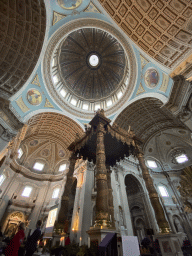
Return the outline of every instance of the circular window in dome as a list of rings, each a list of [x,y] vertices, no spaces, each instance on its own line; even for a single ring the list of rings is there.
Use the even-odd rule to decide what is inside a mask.
[[[145,83],[149,88],[155,88],[157,85],[159,81],[159,75],[157,71],[158,70],[156,70],[152,68],[151,68],[147,70],[144,77]]]
[[[94,54],[90,54],[90,56],[88,58],[89,65],[93,68],[97,67],[99,64],[100,63],[98,55]]]

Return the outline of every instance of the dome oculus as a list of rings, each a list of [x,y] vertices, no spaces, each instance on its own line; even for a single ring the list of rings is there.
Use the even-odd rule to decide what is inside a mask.
[[[98,66],[99,62],[99,57],[97,55],[93,54],[92,53],[89,57],[89,62],[90,66],[94,67]]]

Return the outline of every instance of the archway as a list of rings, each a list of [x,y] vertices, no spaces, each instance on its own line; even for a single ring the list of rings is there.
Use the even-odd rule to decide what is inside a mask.
[[[127,174],[125,178],[125,182],[127,197],[131,215],[133,230],[134,235],[138,237],[139,242],[140,244],[142,240],[147,234],[146,230],[150,228],[148,217],[146,213],[148,210],[146,206],[145,194],[141,185],[137,178],[133,175],[131,174]]]
[[[184,127],[180,120],[176,119],[166,108],[162,107],[163,103],[158,99],[148,97],[136,101],[131,104],[127,107],[119,114],[114,123],[115,124],[127,131],[131,127],[135,133],[138,138],[142,139],[144,143],[155,133],[163,129],[173,128],[180,127]]]
[[[4,234],[4,235],[9,237],[10,238],[18,231],[18,227],[21,222],[25,222],[25,217],[23,213],[18,211],[19,212],[14,212],[7,216],[7,217],[5,221],[3,226]]]

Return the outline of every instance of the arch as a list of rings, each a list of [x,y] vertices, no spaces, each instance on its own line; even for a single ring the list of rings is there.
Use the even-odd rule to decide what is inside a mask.
[[[156,132],[166,128],[179,127],[183,127],[183,124],[177,119],[166,109],[162,107],[163,103],[158,99],[152,98],[147,97],[136,101],[131,104],[120,113],[116,119],[114,123],[120,127],[127,131],[130,125],[137,137],[138,137],[145,142],[149,138]]]
[[[172,216],[174,225],[177,232],[184,232],[183,223],[183,222],[180,216],[175,214]]]
[[[125,177],[125,183],[127,194],[127,196],[129,196],[137,194],[143,190],[141,185],[137,178],[133,175],[131,174],[127,174]]]
[[[73,122],[75,122],[81,127],[84,132],[85,130],[85,128],[83,124],[72,115],[66,111],[62,111],[54,109],[38,109],[34,111],[32,111],[24,117],[23,121],[24,123],[28,123],[29,120],[35,116],[39,114],[48,113],[54,113],[59,114],[63,116],[65,116],[73,120],[76,120]]]
[[[79,137],[83,135],[83,131],[82,127],[73,120],[67,116],[56,113],[50,112],[45,112],[36,115],[32,117],[28,120],[28,123],[29,127],[27,131],[26,136],[27,137],[34,135],[51,135],[51,136],[59,138],[61,140],[63,140],[67,147],[77,138],[77,135]]]
[[[161,101],[163,105],[167,103],[168,102],[168,98],[164,95],[155,92],[151,93],[147,92],[149,93],[142,94],[136,97],[135,97],[127,102],[126,103],[123,107],[118,110],[113,118],[112,122],[111,123],[111,124],[115,123],[116,120],[121,113],[122,112],[128,107],[132,104],[138,101],[139,100],[147,98],[153,98]]]
[[[0,9],[1,15],[1,21],[4,28],[0,33],[1,41],[2,43],[0,48],[1,52],[3,50],[4,54],[1,54],[0,64],[4,71],[1,70],[0,87],[0,93],[2,98],[8,99],[20,90],[30,76],[36,65],[40,56],[45,36],[46,26],[46,10],[45,6],[44,1],[29,0],[27,3],[24,0],[22,3],[22,8],[20,3],[16,1],[12,4],[8,3]],[[7,35],[9,39],[9,43],[7,43]],[[15,17],[15,23],[13,18],[13,17]],[[20,51],[17,49],[24,49]]]
[[[154,20],[151,14],[151,7],[154,2],[153,0],[143,1],[125,1],[123,8],[119,1],[114,2],[106,0],[99,0],[99,2],[102,6],[119,29],[122,29],[129,39],[131,37],[134,43],[144,52],[149,56],[154,60],[161,64],[168,69],[169,68],[174,69],[188,54],[185,50],[180,47],[187,44],[190,39],[190,34],[183,39],[177,36],[182,30],[182,33],[189,33],[190,20],[191,16],[189,15],[186,17],[185,13],[183,12],[183,8],[191,8],[191,1],[183,1],[183,5],[172,5],[173,1],[159,2],[161,4],[159,9],[157,7],[155,10],[155,17],[161,15],[163,20],[165,19],[169,26],[161,24],[160,20]],[[158,42],[161,46],[164,43],[162,38],[166,35],[167,41],[172,40],[175,44],[177,41],[177,47],[182,49],[178,55],[173,58],[169,50],[167,52],[160,47],[158,48],[155,46]],[[178,24],[177,29],[177,33],[170,35],[169,36],[167,32],[170,26],[173,26],[174,20],[178,20],[184,18],[189,26],[184,27],[182,23]],[[174,8],[174,18],[163,13],[162,14],[160,10],[164,6],[170,9]],[[161,38],[158,36],[154,37],[157,32],[149,28],[154,27],[156,29],[160,29],[162,34]],[[138,30],[138,17],[143,17],[144,15],[146,19],[139,18],[140,20],[140,25],[142,28],[142,32],[137,34]],[[144,30],[146,34],[139,38],[135,35],[142,34]],[[126,18],[124,17],[127,12],[128,9],[129,13]],[[120,14],[117,19],[117,13]],[[189,46],[190,51],[191,51],[191,46]]]
[[[9,236],[10,237],[17,232],[18,226],[21,222],[25,222],[25,217],[23,212],[19,211],[14,211],[7,215],[7,216],[3,224],[3,228],[2,229],[5,235]]]

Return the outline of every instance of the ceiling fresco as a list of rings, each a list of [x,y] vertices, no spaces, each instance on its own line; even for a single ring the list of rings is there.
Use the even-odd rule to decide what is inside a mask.
[[[192,18],[191,20],[192,12],[192,4],[191,0],[168,0],[164,1],[160,0],[124,0],[126,1],[118,0],[98,0],[104,8],[118,25],[139,47],[156,60],[167,67],[173,69],[192,51]]]
[[[46,12],[44,2],[35,0],[23,1],[22,2],[18,0],[16,1],[6,0],[8,1],[1,1],[0,4],[0,92],[1,96],[7,99],[16,93],[25,83],[31,74],[37,62],[41,52],[45,34],[46,26]]]

